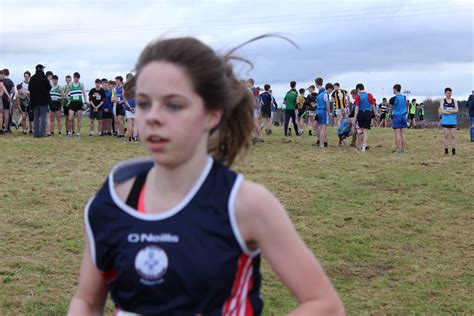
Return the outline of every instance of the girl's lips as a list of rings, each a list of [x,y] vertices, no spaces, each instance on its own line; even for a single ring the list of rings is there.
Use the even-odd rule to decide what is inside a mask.
[[[155,135],[151,135],[146,138],[146,146],[152,151],[162,151],[165,147],[169,140]]]

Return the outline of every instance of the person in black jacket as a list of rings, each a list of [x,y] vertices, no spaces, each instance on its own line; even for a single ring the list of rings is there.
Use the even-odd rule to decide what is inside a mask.
[[[46,137],[46,118],[48,107],[50,100],[50,94],[51,86],[49,81],[43,71],[45,67],[40,64],[36,66],[36,73],[31,77],[28,88],[30,92],[30,103],[34,110],[34,131],[33,135],[35,138]]]
[[[470,124],[470,141],[473,142],[474,142],[474,90],[472,90],[472,94],[469,97],[466,106],[467,106],[469,110]]]

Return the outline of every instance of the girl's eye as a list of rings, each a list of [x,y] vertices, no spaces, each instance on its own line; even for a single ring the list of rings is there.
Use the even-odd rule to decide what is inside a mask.
[[[137,103],[137,107],[138,107],[143,110],[147,110],[151,108],[151,103],[147,102],[139,102]]]
[[[178,111],[182,109],[182,106],[178,105],[174,103],[169,103],[165,106],[167,106],[167,108],[173,111]]]

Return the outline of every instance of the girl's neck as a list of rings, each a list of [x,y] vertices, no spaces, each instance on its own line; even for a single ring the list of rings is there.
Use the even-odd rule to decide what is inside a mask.
[[[176,166],[164,166],[155,163],[154,167],[150,171],[147,181],[147,186],[150,185],[153,192],[159,192],[160,196],[174,195],[178,194],[183,196],[188,193],[201,175],[208,162],[208,157],[207,153],[200,153]]]

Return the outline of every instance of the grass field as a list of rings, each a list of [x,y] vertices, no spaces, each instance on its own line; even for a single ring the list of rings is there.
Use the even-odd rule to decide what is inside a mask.
[[[335,145],[335,129],[330,129],[330,147],[326,149],[312,148],[309,136],[284,138],[280,128],[264,143],[258,144],[234,168],[250,179],[264,184],[282,201],[303,239],[322,263],[341,296],[349,315],[407,315],[474,314],[474,145],[468,142],[468,130],[458,131],[458,157],[443,156],[442,135],[438,130],[408,130],[409,150],[404,154],[392,154],[392,129],[375,129],[369,134],[370,152],[362,153]],[[117,139],[98,137],[34,139],[17,134],[0,137],[0,159],[3,169],[0,185],[0,315],[64,315],[76,286],[85,237],[83,222],[83,206],[102,183],[111,166],[120,161],[144,155],[144,151],[139,144],[124,143]],[[264,263],[263,270],[263,294],[265,301],[265,315],[283,315],[296,305],[295,300]],[[287,166],[292,166],[290,173],[283,173]]]

